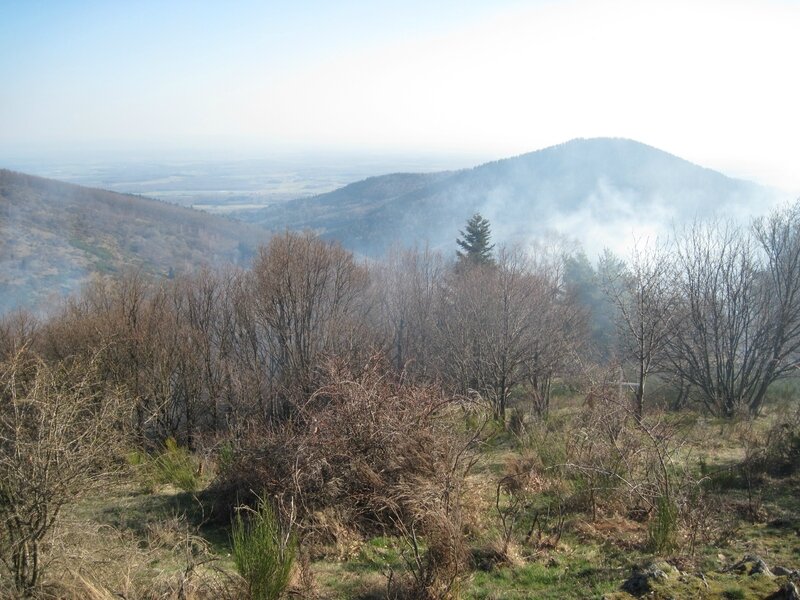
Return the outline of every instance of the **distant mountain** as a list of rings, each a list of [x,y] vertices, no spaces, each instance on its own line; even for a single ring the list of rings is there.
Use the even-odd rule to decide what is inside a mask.
[[[576,140],[512,158],[491,162],[468,170],[427,174],[395,174],[370,178],[318,196],[278,204],[239,216],[274,230],[309,228],[328,238],[340,240],[347,248],[368,255],[380,255],[394,243],[428,242],[433,246],[454,249],[459,230],[473,213],[479,212],[491,221],[495,241],[508,242],[527,240],[551,233],[582,241],[590,253],[602,248],[630,242],[633,234],[649,235],[677,223],[712,214],[743,216],[759,214],[775,201],[775,192],[749,182],[733,179],[644,144],[626,139],[601,138]]]
[[[17,306],[43,310],[48,302],[76,289],[93,274],[115,273],[128,268],[140,269],[155,276],[188,271],[205,264],[246,263],[259,244],[268,238],[267,232],[258,227],[151,199],[78,186],[0,169],[0,314]]]
[[[744,218],[765,212],[778,196],[771,190],[706,169],[652,147],[631,140],[602,138],[578,140],[466,170],[419,174],[394,174],[369,178],[314,197],[288,201],[238,215],[250,224],[134,195],[121,194],[0,170],[0,314],[19,305],[40,310],[52,299],[75,290],[93,274],[114,273],[133,267],[158,276],[190,271],[204,264],[245,263],[273,231],[311,229],[363,255],[380,256],[393,244],[427,243],[454,254],[455,240],[469,217],[477,211],[490,220],[495,243],[527,241],[554,234],[581,241],[590,256],[606,245],[617,251],[631,243],[632,234],[652,235],[688,221],[712,214]]]

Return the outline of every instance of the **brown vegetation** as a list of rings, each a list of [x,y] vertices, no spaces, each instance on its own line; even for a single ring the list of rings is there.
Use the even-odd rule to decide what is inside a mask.
[[[23,349],[0,365],[0,520],[3,532],[0,536],[0,559],[17,592],[27,595],[35,589],[41,576],[43,557],[42,547],[63,506],[88,490],[91,484],[108,475],[117,443],[124,435],[127,408],[115,391],[106,387],[98,375],[96,356],[86,362],[78,360],[52,366]]]
[[[690,417],[656,410],[656,381],[689,392],[690,407],[718,416],[727,427],[739,413],[759,414],[770,385],[794,372],[800,340],[800,224],[794,208],[757,225],[753,238],[741,230],[697,227],[680,240],[674,253],[639,254],[630,265],[608,262],[605,282],[617,319],[617,337],[605,348],[590,348],[591,313],[564,269],[565,257],[501,249],[490,263],[459,267],[430,251],[399,251],[384,263],[362,264],[341,247],[308,233],[279,235],[260,251],[251,270],[203,270],[193,275],[153,279],[138,271],[95,281],[46,321],[19,312],[0,320],[0,502],[2,561],[16,591],[44,594],[43,556],[50,554],[58,512],[100,478],[136,457],[135,477],[165,465],[181,473],[149,478],[151,491],[167,482],[192,491],[203,476],[212,483],[196,500],[208,524],[212,511],[223,528],[241,506],[267,502],[279,524],[300,541],[294,587],[309,596],[315,588],[312,560],[350,555],[376,537],[394,540],[397,562],[386,564],[383,595],[396,598],[455,598],[467,584],[474,565],[493,573],[507,565],[517,568],[560,552],[566,535],[590,543],[608,539],[627,550],[694,559],[699,549],[722,538],[726,532],[718,487],[727,476],[746,491],[746,516],[751,524],[763,517],[760,495],[769,477],[792,477],[799,462],[796,418],[745,436],[745,452],[719,472],[697,465]],[[186,598],[188,587],[242,591],[248,587],[228,569],[206,570],[205,553],[191,551],[181,580],[166,593]],[[114,586],[74,572],[74,585],[106,591]],[[553,385],[572,401],[569,410],[552,410]],[[499,448],[503,454],[498,467],[484,464]],[[631,386],[621,374],[632,366],[638,374]],[[159,597],[150,589],[129,597]],[[614,538],[609,522],[627,533]]]

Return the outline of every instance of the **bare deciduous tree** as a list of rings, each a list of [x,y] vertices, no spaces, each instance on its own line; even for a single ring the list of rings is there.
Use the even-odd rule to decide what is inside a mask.
[[[648,378],[665,347],[673,318],[674,302],[671,273],[672,263],[666,247],[656,242],[650,249],[635,240],[630,260],[622,271],[609,267],[610,256],[601,261],[600,270],[604,290],[616,309],[616,321],[622,359],[632,361],[636,369],[636,386],[634,392],[634,414],[640,419],[643,412],[645,390]]]
[[[0,543],[0,562],[9,573],[18,592],[27,595],[37,586],[42,569],[42,542],[54,524],[63,505],[71,501],[104,474],[124,430],[116,426],[125,423],[127,410],[117,395],[100,384],[97,360],[50,365],[27,353],[21,353],[0,364]]]
[[[0,318],[0,361],[11,357],[24,347],[30,347],[34,342],[39,331],[39,321],[30,313],[23,310],[18,310]]]
[[[800,200],[793,205],[773,212],[769,217],[759,219],[753,224],[754,235],[765,256],[765,270],[769,279],[768,316],[771,326],[769,343],[762,381],[749,406],[751,413],[757,413],[760,409],[768,387],[775,380],[796,370],[800,348]]]
[[[495,263],[454,270],[443,293],[437,322],[440,362],[439,369],[452,388],[463,393],[473,389],[490,400],[496,419],[503,421],[512,389],[525,382],[529,383],[537,412],[546,413],[552,376],[564,365],[566,358],[583,331],[580,312],[562,287],[558,269],[548,264],[537,263],[531,255],[518,248],[513,250],[501,249],[498,253]]]
[[[554,377],[575,373],[579,367],[576,357],[584,351],[589,337],[587,312],[564,282],[564,254],[561,249],[540,247],[534,259],[534,278],[529,297],[535,308],[531,315],[532,321],[531,333],[533,337],[524,369],[534,413],[539,417],[547,416],[550,406],[551,387]]]
[[[368,284],[367,270],[355,262],[353,255],[337,244],[325,242],[310,233],[296,234],[288,232],[272,239],[267,247],[262,249],[253,267],[255,283],[255,314],[270,345],[270,356],[276,375],[277,393],[270,407],[270,417],[276,419],[284,415],[292,398],[312,393],[315,385],[315,371],[322,363],[326,353],[352,348],[357,338],[355,312]]]
[[[679,310],[669,342],[670,362],[674,372],[699,390],[702,400],[709,409],[720,416],[729,417],[743,409],[755,415],[760,411],[769,385],[789,371],[800,344],[800,308],[797,303],[800,290],[800,229],[797,207],[774,213],[771,217],[756,223],[753,236],[730,224],[695,225],[678,243],[676,284],[680,300]]]
[[[375,328],[384,331],[384,340],[398,372],[415,377],[424,377],[433,373],[434,359],[435,311],[446,270],[442,255],[427,248],[421,249],[396,249],[391,251],[386,260],[373,267],[376,274],[374,280],[378,287],[375,300],[380,310],[373,313],[377,320]]]

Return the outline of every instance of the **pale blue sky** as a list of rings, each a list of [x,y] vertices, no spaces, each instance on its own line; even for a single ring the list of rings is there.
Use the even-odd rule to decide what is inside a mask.
[[[382,1],[273,2],[0,0],[0,157],[55,149],[67,153],[79,148],[153,150],[222,147],[253,154],[266,150],[307,149],[458,153],[503,157],[579,137],[606,135],[638,139],[713,168],[800,191],[800,167],[797,64],[800,3],[774,0],[726,0],[649,2],[626,0],[510,1]]]

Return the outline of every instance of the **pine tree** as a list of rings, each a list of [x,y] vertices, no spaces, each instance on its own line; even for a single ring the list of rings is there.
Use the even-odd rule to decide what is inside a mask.
[[[494,248],[494,244],[490,244],[491,233],[489,221],[483,217],[479,213],[475,213],[467,222],[466,226],[464,231],[460,231],[461,238],[456,240],[461,249],[456,251],[460,260],[469,262],[473,264],[489,264],[493,262],[492,251]]]

